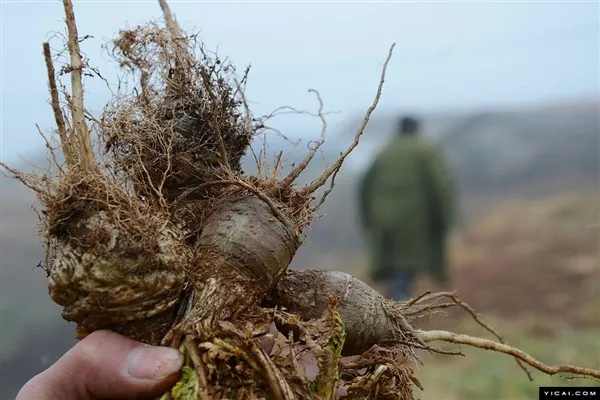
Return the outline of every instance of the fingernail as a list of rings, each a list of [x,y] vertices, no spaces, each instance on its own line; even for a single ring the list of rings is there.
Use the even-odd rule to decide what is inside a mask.
[[[159,381],[179,371],[183,364],[183,355],[175,349],[164,347],[160,347],[145,345],[134,348],[129,355],[128,362],[128,375],[135,378],[155,380]]]

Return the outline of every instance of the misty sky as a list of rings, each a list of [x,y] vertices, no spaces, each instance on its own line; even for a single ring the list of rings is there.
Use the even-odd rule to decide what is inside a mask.
[[[276,2],[170,2],[172,10],[184,27],[199,30],[207,46],[229,56],[241,70],[252,63],[248,93],[256,114],[266,113],[281,105],[314,110],[317,102],[307,89],[316,88],[321,92],[327,109],[341,112],[329,117],[331,130],[357,112],[364,112],[374,96],[382,65],[391,44],[397,42],[380,105],[380,111],[463,109],[531,103],[597,95],[600,91],[599,29],[599,3],[595,1],[579,2],[570,0],[562,2],[384,2],[342,3]],[[36,132],[35,122],[45,129],[53,128],[53,118],[47,102],[46,76],[41,45],[55,30],[64,31],[62,2],[55,0],[2,2],[2,61],[1,65],[2,127],[1,160],[12,162],[43,145]],[[82,49],[108,80],[115,82],[116,68],[100,48],[118,29],[162,16],[157,1],[118,1],[75,1],[75,9],[80,35],[88,34],[95,37],[84,42]],[[281,118],[276,125],[292,135],[314,138],[319,134],[319,122],[306,116]],[[101,110],[109,92],[98,80],[87,80],[86,103],[94,110]]]

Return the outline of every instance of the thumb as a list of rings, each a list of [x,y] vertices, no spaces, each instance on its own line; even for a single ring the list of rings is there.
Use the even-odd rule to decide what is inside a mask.
[[[60,400],[64,399],[83,400],[106,399],[135,399],[155,396],[166,392],[176,381],[184,360],[182,354],[175,349],[145,345],[129,339],[110,331],[95,331],[78,343],[52,366],[29,381],[18,394],[16,400]]]

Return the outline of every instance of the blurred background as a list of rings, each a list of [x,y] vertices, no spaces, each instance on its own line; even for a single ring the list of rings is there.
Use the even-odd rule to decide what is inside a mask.
[[[266,114],[282,104],[316,112],[318,105],[309,88],[321,91],[329,124],[328,140],[302,179],[309,182],[349,144],[375,94],[382,64],[392,41],[397,43],[380,101],[361,142],[338,177],[337,185],[293,262],[293,268],[340,269],[368,281],[367,256],[357,217],[357,182],[379,149],[394,135],[398,117],[409,112],[423,119],[424,134],[443,151],[459,189],[461,217],[451,240],[451,288],[489,320],[508,341],[550,364],[570,363],[600,369],[600,7],[598,1],[532,2],[398,2],[340,3],[326,2],[222,3],[172,2],[172,10],[187,29],[199,31],[207,46],[229,57],[240,69],[252,64],[248,95],[255,114]],[[25,381],[55,361],[74,343],[74,326],[63,321],[59,309],[48,297],[44,272],[35,266],[45,257],[36,233],[36,215],[30,208],[36,199],[18,183],[1,177],[0,227],[1,299],[1,399],[12,399]],[[34,123],[48,131],[53,126],[40,43],[64,31],[61,2],[47,1],[0,2],[2,23],[1,104],[1,161],[27,171],[45,166],[46,154]],[[465,349],[465,359],[423,355],[425,366],[416,372],[426,390],[415,396],[422,399],[534,399],[539,385],[566,383],[539,374],[531,384],[512,359],[504,356]],[[121,28],[162,16],[156,2],[95,2],[75,1],[80,35],[92,35],[81,45],[87,56],[109,82],[117,83],[118,71],[101,47]],[[288,165],[304,156],[309,141],[319,139],[321,122],[307,116],[283,115],[272,124],[298,145],[274,135],[267,138],[270,153],[285,150]],[[92,110],[100,112],[111,91],[97,79],[86,80],[86,101]],[[484,335],[472,322],[454,313],[423,324]],[[425,278],[417,283],[416,294],[437,287]],[[567,383],[594,385],[586,380]]]

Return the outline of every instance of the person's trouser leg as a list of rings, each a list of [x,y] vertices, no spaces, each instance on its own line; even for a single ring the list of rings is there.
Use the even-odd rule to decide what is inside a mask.
[[[390,280],[391,298],[396,301],[403,301],[408,300],[411,296],[412,290],[412,286],[414,279],[414,273],[411,271],[398,271]]]

